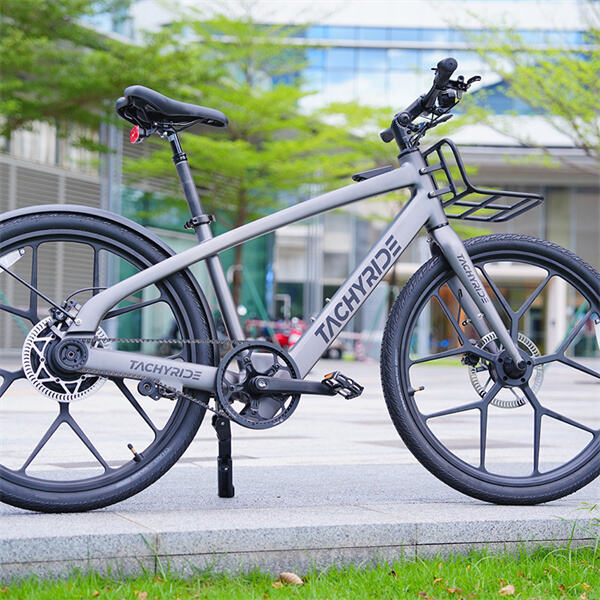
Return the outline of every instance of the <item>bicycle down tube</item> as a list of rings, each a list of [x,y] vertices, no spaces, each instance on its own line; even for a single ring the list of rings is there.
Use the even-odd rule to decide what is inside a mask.
[[[432,188],[428,177],[421,176],[422,158],[419,153],[410,153],[397,169],[316,197],[222,234],[148,268],[99,293],[84,304],[68,332],[68,336],[93,335],[104,315],[127,296],[173,273],[239,244],[288,224],[373,196],[412,186],[415,190],[411,198],[360,264],[333,296],[290,352],[298,366],[301,377],[305,377],[322,354],[385,276],[422,227],[426,225],[472,300],[464,309],[473,321],[483,314],[500,341],[517,362],[521,360],[521,356],[488,296],[461,241],[448,224],[439,200],[428,196]],[[90,348],[85,370],[92,372],[123,371],[136,378],[150,373],[178,385],[205,390],[214,390],[216,368],[190,363],[178,363],[175,368],[170,360],[133,353]],[[471,315],[473,303],[480,312]]]

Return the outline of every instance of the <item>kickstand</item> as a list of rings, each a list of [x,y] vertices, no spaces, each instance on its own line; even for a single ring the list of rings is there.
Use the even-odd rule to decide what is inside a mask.
[[[233,484],[233,479],[231,449],[231,428],[229,420],[213,414],[212,420],[212,424],[216,432],[218,440],[218,496],[222,498],[230,498],[234,497],[235,491]]]

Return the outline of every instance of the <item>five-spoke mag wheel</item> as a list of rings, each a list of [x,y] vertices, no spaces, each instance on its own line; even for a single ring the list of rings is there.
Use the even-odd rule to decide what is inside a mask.
[[[406,445],[433,474],[462,492],[491,502],[530,504],[561,497],[583,487],[600,473],[600,352],[596,336],[600,311],[600,277],[594,269],[570,252],[554,244],[519,235],[493,235],[469,240],[466,245],[473,261],[513,340],[517,343],[528,368],[518,373],[493,335],[479,335],[447,283],[455,276],[441,257],[432,258],[409,281],[394,305],[383,339],[381,371],[386,402],[397,429]],[[517,285],[509,283],[511,273],[522,278]]]

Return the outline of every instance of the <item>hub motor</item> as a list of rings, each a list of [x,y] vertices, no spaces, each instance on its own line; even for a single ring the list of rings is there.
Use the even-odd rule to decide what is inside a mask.
[[[102,377],[83,373],[66,373],[58,368],[52,358],[54,346],[61,340],[51,328],[52,326],[60,331],[67,329],[68,325],[63,322],[57,322],[51,317],[47,317],[36,324],[29,333],[24,343],[22,351],[22,365],[26,377],[36,390],[45,396],[59,402],[73,402],[87,397],[100,389],[107,379]],[[95,337],[94,347],[106,347],[109,343],[101,341],[108,337],[100,327]],[[73,361],[78,358],[73,356]]]
[[[485,396],[494,381],[487,361],[481,360],[475,365],[470,365],[468,369],[470,382],[481,397]],[[506,409],[515,408],[525,405],[527,401],[522,391],[516,387],[506,387],[498,392],[495,398],[491,399],[491,405]],[[528,355],[534,358],[540,357],[541,353],[533,341],[519,331],[517,339],[519,347]],[[531,377],[529,384],[534,393],[538,392],[543,382],[543,365],[537,365],[531,371]],[[490,332],[479,340],[478,346],[483,349],[498,338],[494,332]]]

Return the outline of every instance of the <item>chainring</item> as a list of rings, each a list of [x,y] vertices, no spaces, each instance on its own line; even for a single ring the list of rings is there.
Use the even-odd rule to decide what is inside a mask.
[[[519,407],[529,403],[520,389],[510,388],[502,390],[491,400],[490,404],[500,408],[510,409]],[[477,393],[482,397],[488,392],[488,386],[491,381],[488,368],[480,363],[474,366],[469,366],[468,370],[470,381]],[[539,349],[533,341],[521,332],[519,332],[517,338],[518,344],[531,356],[537,358],[541,356]],[[541,387],[543,381],[544,369],[542,365],[538,365],[533,370],[533,379],[530,385],[534,393],[537,393]],[[484,336],[479,340],[477,345],[482,349],[498,338],[495,332],[490,332]],[[483,377],[480,377],[483,373],[487,374]],[[513,397],[507,397],[509,393]]]
[[[256,394],[250,390],[249,381],[259,375],[276,378],[300,379],[299,372],[294,360],[281,348],[271,343],[250,341],[241,344],[232,349],[221,361],[217,373],[216,388],[219,405],[229,418],[242,426],[252,429],[266,429],[280,424],[292,415],[299,402],[300,394]]]
[[[96,375],[76,373],[72,374],[58,373],[53,369],[48,359],[51,346],[57,342],[58,337],[51,328],[53,326],[60,331],[68,327],[65,323],[56,323],[52,317],[48,317],[38,322],[32,329],[27,336],[22,349],[22,366],[26,377],[36,390],[45,396],[59,402],[72,402],[84,399],[100,389],[106,383],[106,378]],[[95,336],[94,347],[105,347],[108,343],[106,334],[100,327]]]

